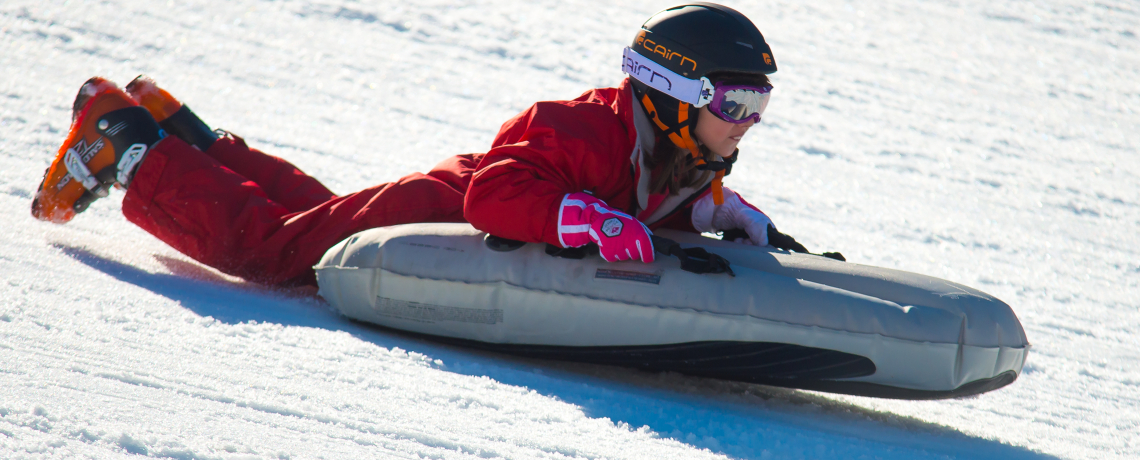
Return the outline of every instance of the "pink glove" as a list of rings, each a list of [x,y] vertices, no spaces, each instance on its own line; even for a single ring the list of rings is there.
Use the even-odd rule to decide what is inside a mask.
[[[601,257],[608,262],[627,260],[640,260],[647,263],[653,262],[655,257],[649,229],[642,223],[631,216],[610,207],[600,200],[586,193],[579,192],[566,195],[561,204],[558,219],[558,236],[563,247],[579,247],[592,242],[598,245]]]
[[[715,232],[736,229],[744,229],[750,237],[737,242],[759,246],[765,246],[769,245],[768,234],[768,227],[774,224],[765,214],[743,200],[735,192],[724,186],[724,202],[720,207],[714,204],[711,194],[705,196],[696,201],[692,207],[692,223],[695,229],[702,232]]]

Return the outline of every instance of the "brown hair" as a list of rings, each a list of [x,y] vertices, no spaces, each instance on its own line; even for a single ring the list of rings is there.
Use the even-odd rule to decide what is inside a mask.
[[[659,126],[652,124],[655,140],[653,151],[645,156],[645,162],[650,174],[649,192],[653,194],[666,193],[676,196],[682,188],[693,186],[705,181],[709,172],[696,169],[696,163],[688,150],[674,144]],[[767,75],[750,73],[718,72],[708,76],[713,83],[744,84],[761,87],[771,85]],[[697,109],[690,108],[689,120],[689,130],[695,141],[695,130],[697,123]],[[716,155],[698,141],[700,155],[707,162],[715,161]]]

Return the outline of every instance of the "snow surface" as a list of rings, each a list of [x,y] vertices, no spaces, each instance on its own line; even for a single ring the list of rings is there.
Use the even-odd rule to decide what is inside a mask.
[[[90,75],[104,75],[124,84],[140,72],[150,74],[213,125],[244,135],[251,144],[291,160],[341,193],[427,169],[448,155],[485,150],[501,122],[536,101],[574,97],[588,88],[618,83],[620,54],[642,20],[671,2],[577,0],[490,3],[485,1],[362,2],[354,0],[102,1],[4,0],[0,8],[0,458],[124,458],[142,455],[180,459],[327,458],[714,458],[1003,459],[1140,457],[1140,78],[1140,18],[1136,1],[1028,1],[734,2],[765,32],[780,66],[768,115],[743,141],[741,160],[728,183],[767,211],[782,229],[815,250],[840,250],[852,261],[930,274],[981,288],[1014,306],[1034,347],[1020,380],[1004,389],[965,400],[914,402],[847,397],[612,368],[516,359],[452,348],[347,321],[308,291],[273,291],[216,274],[167,248],[120,217],[120,191],[64,226],[36,222],[27,211],[37,185],[68,129],[73,94]]]

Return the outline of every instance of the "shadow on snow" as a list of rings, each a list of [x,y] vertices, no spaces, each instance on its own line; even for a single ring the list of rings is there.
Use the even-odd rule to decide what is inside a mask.
[[[231,281],[195,263],[156,255],[157,259],[175,274],[152,273],[76,247],[57,245],[63,252],[78,261],[115,278],[176,301],[198,315],[231,324],[255,321],[348,332],[358,338],[384,348],[399,348],[445,362],[440,370],[470,376],[486,376],[504,384],[524,387],[579,407],[590,417],[605,418],[633,430],[644,426],[661,436],[736,458],[879,458],[1048,459],[1056,458],[996,441],[969,436],[954,429],[912,418],[868,409],[810,392],[671,374],[653,373],[596,365],[525,359],[443,345],[403,332],[350,320],[316,297],[311,290],[274,290],[258,285]]]

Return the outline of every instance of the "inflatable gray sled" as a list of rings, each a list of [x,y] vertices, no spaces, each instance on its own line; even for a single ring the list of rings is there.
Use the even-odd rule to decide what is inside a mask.
[[[683,272],[678,259],[659,254],[655,263],[628,262],[608,263],[595,255],[576,260],[548,255],[543,244],[526,244],[512,250],[492,249],[481,232],[466,224],[411,224],[367,230],[332,247],[315,268],[321,295],[348,317],[465,346],[529,357],[598,363],[795,388],[899,399],[939,399],[977,394],[1005,386],[1017,379],[1030,348],[1021,324],[1009,306],[990,295],[965,286],[927,276],[716,240],[695,234],[663,230],[656,233],[688,247],[700,246],[729,260],[736,276]]]

